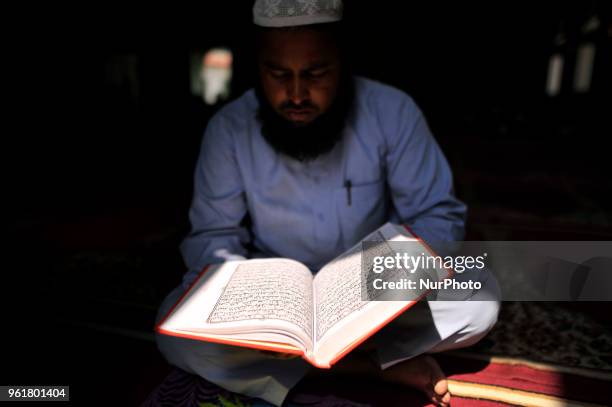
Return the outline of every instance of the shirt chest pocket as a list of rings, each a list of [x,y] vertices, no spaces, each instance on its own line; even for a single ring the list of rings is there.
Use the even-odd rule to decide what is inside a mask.
[[[388,204],[386,194],[386,186],[383,180],[365,183],[351,183],[335,190],[335,202],[337,214],[342,232],[344,243],[347,249],[356,243],[366,235],[384,223],[387,211]]]

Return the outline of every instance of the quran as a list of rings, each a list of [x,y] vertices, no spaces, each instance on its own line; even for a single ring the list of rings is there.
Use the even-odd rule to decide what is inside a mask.
[[[299,261],[283,258],[272,258],[230,261],[205,267],[199,276],[156,327],[156,331],[162,334],[199,340],[299,355],[316,367],[329,368],[356,347],[416,303],[419,299],[399,301],[373,301],[364,299],[362,277],[361,252],[362,242],[328,263],[315,274]],[[425,243],[403,226],[387,223],[361,241],[415,241],[422,249],[431,251]]]

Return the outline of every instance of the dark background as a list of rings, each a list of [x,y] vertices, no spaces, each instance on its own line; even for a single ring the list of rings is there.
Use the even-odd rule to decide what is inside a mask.
[[[126,405],[137,404],[160,381],[167,368],[152,343],[152,326],[156,308],[165,294],[178,283],[184,270],[177,246],[188,229],[187,217],[194,164],[205,123],[219,106],[208,106],[189,92],[189,53],[219,46],[229,47],[235,55],[231,98],[238,97],[253,84],[250,2],[231,1],[176,11],[150,5],[135,10],[113,5],[85,8],[48,7],[20,11],[9,37],[6,122],[12,126],[4,133],[10,148],[4,162],[8,244],[2,283],[5,315],[2,384],[71,384],[73,399],[91,405],[121,398]],[[502,1],[477,4],[416,3],[378,0],[375,4],[355,1],[345,4],[352,63],[358,73],[397,86],[410,94],[422,108],[435,135],[453,168],[458,196],[469,204],[468,240],[612,240],[612,204],[608,139],[612,134],[610,111],[612,21],[609,2],[530,2]],[[571,88],[577,48],[587,40],[597,45],[591,92],[577,95]],[[566,57],[561,93],[553,98],[545,94],[548,60],[556,48]],[[585,37],[580,28],[594,12],[600,19],[600,30]],[[560,48],[554,47],[561,21],[566,43]],[[126,60],[135,61],[133,75],[125,74]]]

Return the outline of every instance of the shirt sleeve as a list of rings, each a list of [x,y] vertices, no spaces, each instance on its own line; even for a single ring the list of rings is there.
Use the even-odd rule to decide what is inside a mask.
[[[180,250],[188,270],[183,279],[183,286],[188,287],[197,276],[205,265],[237,259],[244,259],[247,254],[246,245],[249,240],[248,231],[240,225],[247,212],[242,178],[239,172],[233,142],[231,120],[218,114],[210,120],[205,132],[195,170],[193,198],[189,213],[191,231],[181,244]]]
[[[400,222],[408,226],[420,237],[427,242],[462,240],[464,235],[467,206],[454,196],[452,173],[447,160],[433,136],[420,109],[409,96],[404,94],[399,104],[395,108],[396,116],[388,121],[394,124],[387,128],[386,138],[389,140],[386,151],[387,180],[395,210]],[[393,109],[387,108],[386,112],[393,112]]]

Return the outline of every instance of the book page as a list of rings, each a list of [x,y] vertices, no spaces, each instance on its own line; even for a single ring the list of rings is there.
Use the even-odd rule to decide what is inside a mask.
[[[300,328],[311,339],[313,327],[312,274],[306,267],[297,262],[289,260],[277,260],[273,262],[259,261],[251,261],[241,264],[236,268],[207,319],[207,324],[214,324],[252,320],[262,320],[269,319],[286,321]]]
[[[368,302],[361,299],[361,274],[360,252],[358,247],[334,260],[319,271],[315,279],[314,287],[316,320],[316,341],[320,340],[331,327],[353,312],[364,306]]]
[[[368,301],[362,299],[361,260],[361,252],[362,246],[360,242],[348,251],[322,268],[313,280],[315,308],[315,324],[316,336],[314,365],[321,367],[329,367],[333,361],[340,357],[374,332],[383,324],[389,321],[411,305],[414,301]],[[389,255],[393,251],[385,242],[392,240],[416,241],[409,233],[391,224],[386,224],[362,240],[382,242],[370,248],[378,255]]]

